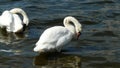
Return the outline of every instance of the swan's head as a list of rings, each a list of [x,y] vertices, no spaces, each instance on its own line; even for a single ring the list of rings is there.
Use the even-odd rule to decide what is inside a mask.
[[[77,40],[81,34],[82,28],[81,24],[79,24],[81,23],[77,24],[76,30]]]

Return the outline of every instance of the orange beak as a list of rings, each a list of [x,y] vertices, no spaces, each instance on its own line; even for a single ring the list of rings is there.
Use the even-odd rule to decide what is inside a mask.
[[[78,41],[80,34],[81,36],[81,32],[78,32],[77,35],[77,39]]]

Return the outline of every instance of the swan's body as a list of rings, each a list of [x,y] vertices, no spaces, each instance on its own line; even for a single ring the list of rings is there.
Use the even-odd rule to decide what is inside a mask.
[[[9,32],[13,32],[17,33],[18,32],[22,32],[24,29],[23,30],[24,24],[27,26],[29,22],[29,20],[26,13],[21,9],[19,8],[15,8],[9,11],[8,10],[4,11],[0,17],[0,27],[6,27],[6,30]],[[23,17],[23,22],[21,19],[17,14],[17,13],[21,14]]]
[[[12,15],[9,11],[5,10],[7,11],[4,11],[0,17],[0,26],[3,27],[8,26],[12,23],[13,19]]]
[[[63,46],[71,41],[71,39],[77,36],[77,38],[81,31],[81,24],[73,17],[69,16],[65,18],[64,21],[64,26],[56,26],[49,28],[45,30],[36,44],[36,47],[34,49],[35,52],[42,52],[54,50],[61,51],[61,49]],[[73,22],[74,26],[69,23],[72,22]]]

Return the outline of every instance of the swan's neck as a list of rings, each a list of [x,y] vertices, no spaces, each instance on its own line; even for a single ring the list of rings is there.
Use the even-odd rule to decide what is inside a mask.
[[[23,23],[27,25],[29,24],[29,20],[27,15],[22,9],[18,8],[13,8],[15,9],[10,10],[10,12],[15,14],[16,13],[20,13],[23,17]]]
[[[70,22],[66,22],[64,26],[71,32],[74,34],[76,33],[75,28],[73,25],[69,24],[68,23]]]
[[[29,24],[29,20],[26,13],[24,12],[20,14],[24,15],[23,16],[23,23],[27,25]]]
[[[81,26],[77,20],[73,17],[67,17],[63,20],[65,21],[63,22],[65,27],[69,30],[74,34],[76,34],[78,31],[78,27]],[[72,21],[73,25],[71,23]]]

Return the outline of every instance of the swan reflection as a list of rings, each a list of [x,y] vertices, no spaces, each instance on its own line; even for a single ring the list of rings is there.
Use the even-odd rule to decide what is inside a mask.
[[[80,56],[71,55],[67,55],[59,53],[55,52],[57,53],[45,53],[39,54],[39,55],[35,57],[33,62],[34,66],[38,68],[42,67],[47,68],[54,68],[58,67],[59,68],[64,68],[62,67],[67,68],[80,68],[81,64]]]
[[[0,29],[0,42],[3,43],[8,44],[12,43],[21,39],[24,39],[25,38],[25,34],[23,33],[16,34],[14,33],[9,33],[4,29]]]

